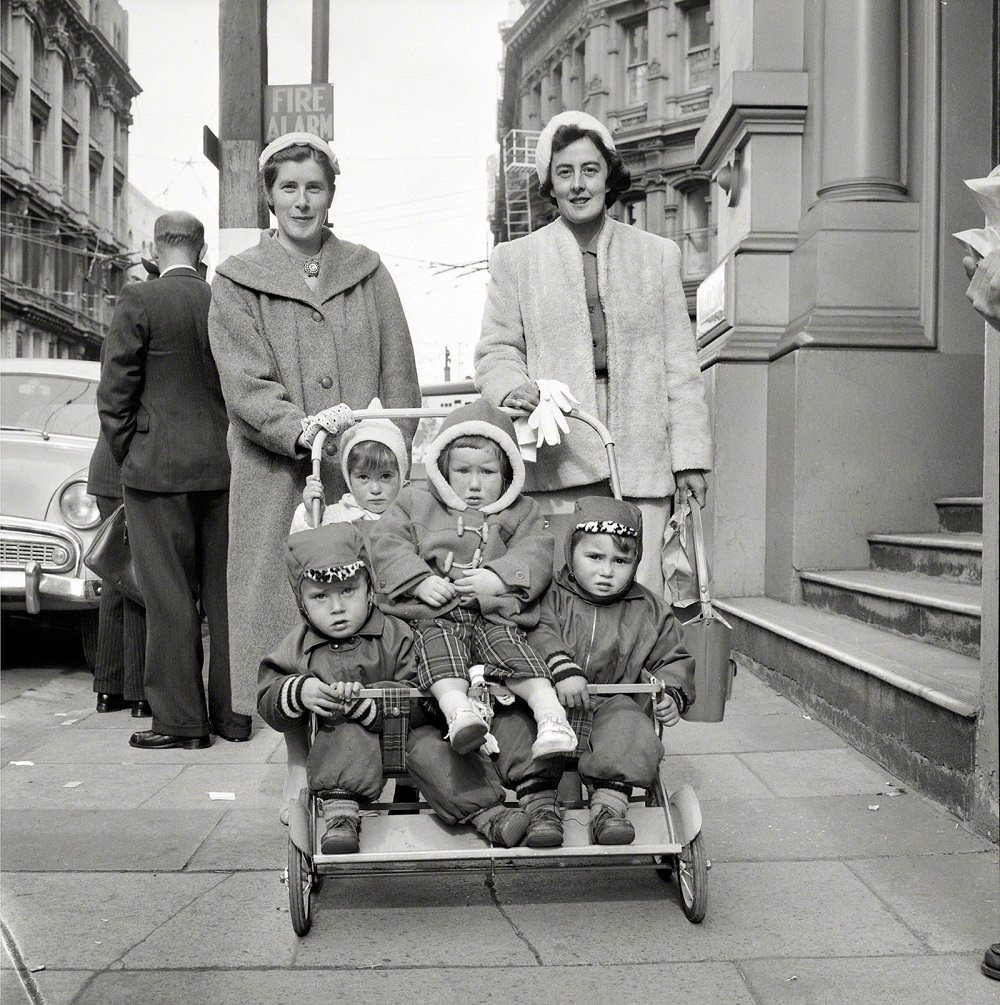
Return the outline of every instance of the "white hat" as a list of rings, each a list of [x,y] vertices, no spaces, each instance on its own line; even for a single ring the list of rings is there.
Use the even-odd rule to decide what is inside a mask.
[[[314,134],[306,132],[289,132],[278,137],[265,147],[258,160],[258,169],[263,172],[265,164],[275,153],[293,146],[303,145],[311,147],[326,157],[332,167],[334,175],[340,174],[339,162],[336,154],[327,142]]]
[[[400,430],[390,419],[378,418],[368,418],[351,427],[342,434],[339,446],[341,462],[341,468],[345,482],[349,486],[348,461],[351,450],[360,443],[367,441],[379,442],[388,448],[396,458],[401,481],[405,481],[409,473],[409,460],[404,439]],[[375,397],[368,406],[369,410],[382,408],[381,402]]]
[[[610,152],[615,150],[615,144],[610,132],[605,125],[593,116],[579,110],[568,110],[557,114],[550,119],[539,135],[536,150],[536,170],[540,183],[544,183],[549,171],[552,153],[552,142],[555,132],[562,126],[574,125],[584,130],[595,132]]]

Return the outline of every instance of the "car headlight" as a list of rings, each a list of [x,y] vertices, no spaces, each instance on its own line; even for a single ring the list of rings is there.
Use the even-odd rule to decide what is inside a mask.
[[[60,511],[67,524],[76,529],[87,529],[97,526],[101,521],[96,499],[87,492],[86,484],[82,482],[73,482],[67,486],[60,495],[59,501]]]

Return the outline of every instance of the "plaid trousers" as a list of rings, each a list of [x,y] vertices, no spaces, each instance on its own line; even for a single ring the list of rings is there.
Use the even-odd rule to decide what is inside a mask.
[[[501,682],[511,679],[543,678],[551,681],[551,674],[542,658],[528,645],[525,633],[513,624],[500,624],[488,621],[477,612],[458,607],[439,618],[417,621],[412,626],[416,634],[415,647],[419,687],[426,691],[437,681],[452,678],[469,680],[468,668],[472,665],[484,664],[486,679]]]

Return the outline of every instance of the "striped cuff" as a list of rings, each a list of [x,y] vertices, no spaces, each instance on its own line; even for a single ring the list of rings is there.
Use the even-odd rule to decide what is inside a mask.
[[[378,703],[371,698],[363,698],[356,701],[346,713],[347,719],[357,723],[370,730],[375,728],[378,717]]]
[[[291,675],[283,682],[280,689],[278,699],[278,706],[282,715],[289,719],[298,719],[304,714],[306,710],[302,702],[302,692],[306,678],[301,675]]]
[[[663,689],[665,694],[669,695],[674,701],[678,708],[679,713],[683,714],[690,705],[690,700],[684,691],[680,688],[672,686],[667,686]]]
[[[555,683],[573,676],[585,677],[584,673],[577,663],[565,652],[560,651],[549,656],[546,663]]]

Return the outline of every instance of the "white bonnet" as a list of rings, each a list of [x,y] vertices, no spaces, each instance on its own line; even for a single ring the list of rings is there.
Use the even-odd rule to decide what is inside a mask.
[[[615,144],[610,132],[605,125],[592,115],[579,110],[568,110],[557,114],[550,119],[539,135],[536,151],[536,171],[540,182],[544,183],[549,171],[552,153],[552,141],[555,133],[561,126],[574,125],[584,130],[592,131],[598,134],[608,151],[616,150]]]
[[[361,443],[367,441],[373,441],[381,443],[389,449],[396,458],[401,481],[405,481],[409,473],[409,459],[404,438],[399,428],[390,419],[380,418],[368,418],[351,427],[343,433],[339,445],[341,468],[345,481],[349,488],[348,460],[351,449]],[[381,403],[378,398],[373,398],[367,409],[381,409]]]
[[[308,146],[324,155],[332,167],[334,175],[340,174],[339,162],[336,154],[328,143],[316,135],[308,132],[289,132],[278,137],[265,147],[258,160],[258,170],[263,171],[265,164],[274,154],[291,146],[303,145]]]

